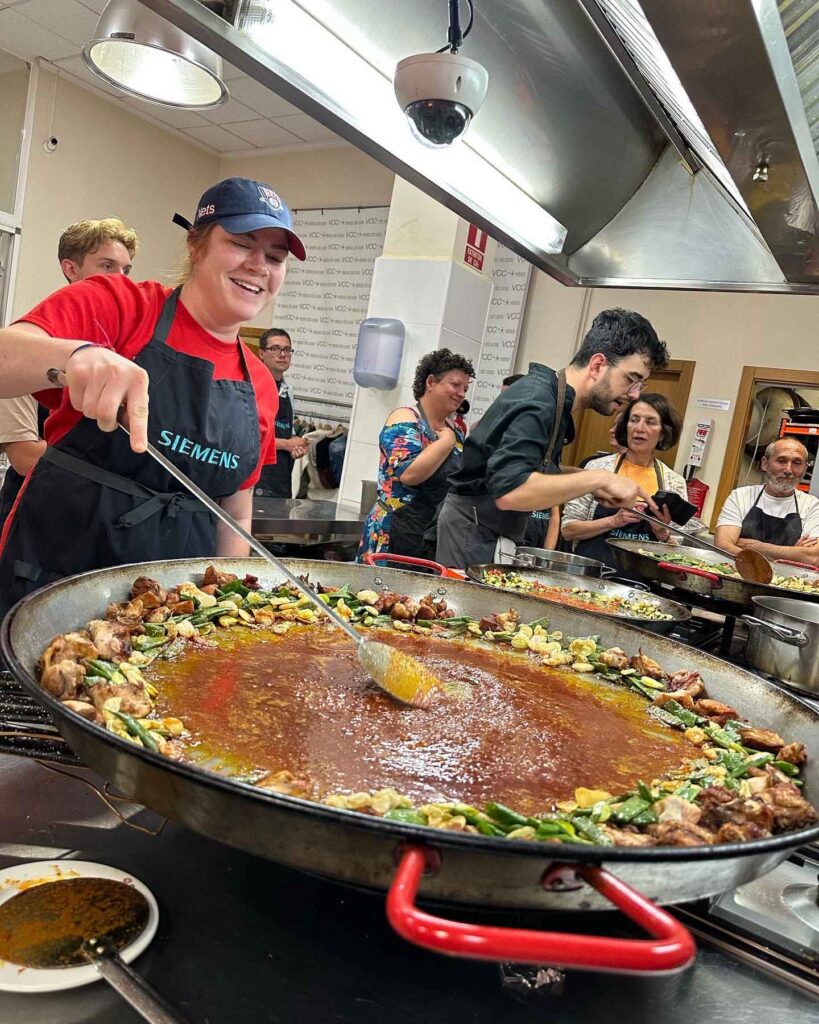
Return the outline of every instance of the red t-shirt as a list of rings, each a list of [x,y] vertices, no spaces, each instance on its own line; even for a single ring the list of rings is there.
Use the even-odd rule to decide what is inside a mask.
[[[62,288],[41,302],[19,320],[39,326],[51,336],[95,343],[113,350],[132,361],[149,341],[165,300],[171,290],[154,281],[134,282],[123,275],[98,275]],[[210,362],[214,365],[214,379],[244,380],[244,374],[238,346],[243,346],[257,405],[260,435],[260,456],[258,464],[240,489],[247,489],[258,481],[262,465],[276,463],[275,423],[278,407],[278,394],[274,379],[267,369],[243,343],[227,343],[212,336],[194,320],[180,299],[166,343],[173,349]],[[83,415],[70,405],[67,392],[50,389],[37,393],[38,400],[54,410],[46,422],[43,436],[52,445],[76,425]]]

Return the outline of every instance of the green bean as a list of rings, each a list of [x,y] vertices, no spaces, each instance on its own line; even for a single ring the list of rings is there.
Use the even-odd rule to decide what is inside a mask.
[[[658,816],[655,810],[651,807],[634,816],[631,820],[631,824],[642,827],[647,825],[656,823],[658,820]]]
[[[87,671],[87,675],[94,677],[101,677],[112,683],[121,683],[126,681],[116,664],[102,659],[90,659],[86,661]]]
[[[571,820],[572,823],[580,835],[598,845],[612,845],[613,841],[598,825],[588,818],[580,818],[573,816]]]
[[[710,723],[703,728],[707,735],[718,745],[732,751],[739,753],[745,753],[745,749],[742,745],[735,741],[727,731],[713,723]]]
[[[395,808],[386,812],[384,817],[388,819],[408,824],[421,825],[427,825],[427,820],[426,815],[414,808]]]
[[[619,806],[613,809],[613,816],[619,823],[629,823],[639,815],[648,810],[651,806],[651,802],[639,796],[632,796]]]
[[[219,587],[218,592],[222,596],[233,593],[239,594],[242,598],[247,597],[251,590],[239,580],[236,580]]]
[[[489,836],[501,836],[505,835],[504,830],[490,820],[487,815],[468,805],[456,804],[454,808],[455,814],[459,815],[464,817],[468,823],[476,827],[481,834]]]
[[[140,652],[145,652],[162,646],[169,642],[170,639],[166,634],[154,636],[148,635],[136,637],[132,642],[133,647]]]
[[[489,802],[486,806],[486,813],[497,822],[503,825],[517,827],[527,826],[531,824],[531,819],[522,815],[508,807],[502,804],[494,802]]]
[[[774,767],[787,776],[792,777],[799,775],[799,767],[787,761],[779,760],[774,760],[773,763]]]
[[[669,700],[663,706],[664,710],[669,712],[676,717],[687,727],[699,726],[708,720],[703,717],[685,708],[677,700]]]
[[[157,738],[135,718],[128,714],[117,711],[113,713],[122,721],[129,733],[140,740],[145,748],[158,753],[159,747]]]

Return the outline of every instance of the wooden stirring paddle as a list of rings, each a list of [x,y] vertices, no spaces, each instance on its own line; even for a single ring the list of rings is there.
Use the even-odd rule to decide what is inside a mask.
[[[743,549],[735,556],[724,550],[672,524],[667,523],[635,508],[626,510],[649,522],[694,541],[697,544],[718,553],[728,560],[734,562],[741,577],[746,581],[765,585],[770,584],[773,577],[773,567],[770,561],[759,552],[751,549]]]

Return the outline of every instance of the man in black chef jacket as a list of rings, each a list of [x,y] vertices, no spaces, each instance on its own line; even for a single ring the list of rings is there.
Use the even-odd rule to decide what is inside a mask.
[[[461,464],[450,479],[450,489],[439,513],[436,561],[461,569],[473,564],[510,561],[523,538],[530,512],[560,504],[588,492],[614,507],[631,507],[642,500],[654,514],[660,514],[647,494],[629,479],[600,469],[561,473],[558,468],[561,448],[575,436],[571,413],[585,407],[606,416],[614,415],[645,388],[652,370],[666,367],[669,353],[648,320],[638,313],[613,308],[597,315],[569,367],[557,373],[541,363],[531,363],[527,374],[499,395],[466,439]]]
[[[292,496],[292,476],[293,460],[307,453],[310,443],[297,436],[293,437],[293,400],[283,374],[290,368],[292,357],[292,344],[290,336],[284,329],[272,328],[264,333],[259,340],[260,357],[276,382],[279,398],[279,404],[275,426],[277,460],[275,464],[264,466],[254,494],[261,496],[288,498]]]

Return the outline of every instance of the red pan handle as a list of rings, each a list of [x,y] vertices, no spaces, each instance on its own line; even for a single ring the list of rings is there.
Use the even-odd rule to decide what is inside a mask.
[[[690,574],[697,575],[708,579],[711,583],[713,589],[718,589],[722,587],[722,582],[721,578],[718,574],[712,573],[693,567],[686,566],[660,561],[657,567],[683,576]]]
[[[584,865],[562,866],[562,870],[573,871],[651,935],[653,939],[627,939],[480,925],[449,920],[420,910],[415,904],[418,888],[431,851],[422,846],[407,846],[403,848],[395,879],[387,896],[387,915],[391,925],[402,937],[417,945],[436,952],[475,959],[590,969],[609,972],[668,972],[683,969],[692,963],[696,955],[696,946],[691,935],[680,922],[601,867]]]
[[[790,566],[803,569],[803,570],[815,572],[819,572],[819,566],[809,564],[791,560],[783,559],[778,559],[773,563],[776,564]]]
[[[448,575],[448,571],[446,567],[441,564],[431,560],[396,554],[392,554],[388,552],[367,552],[363,557],[364,563],[371,566],[375,566],[381,562],[392,562],[404,564],[410,566],[426,568],[435,570],[437,574],[443,577]]]

